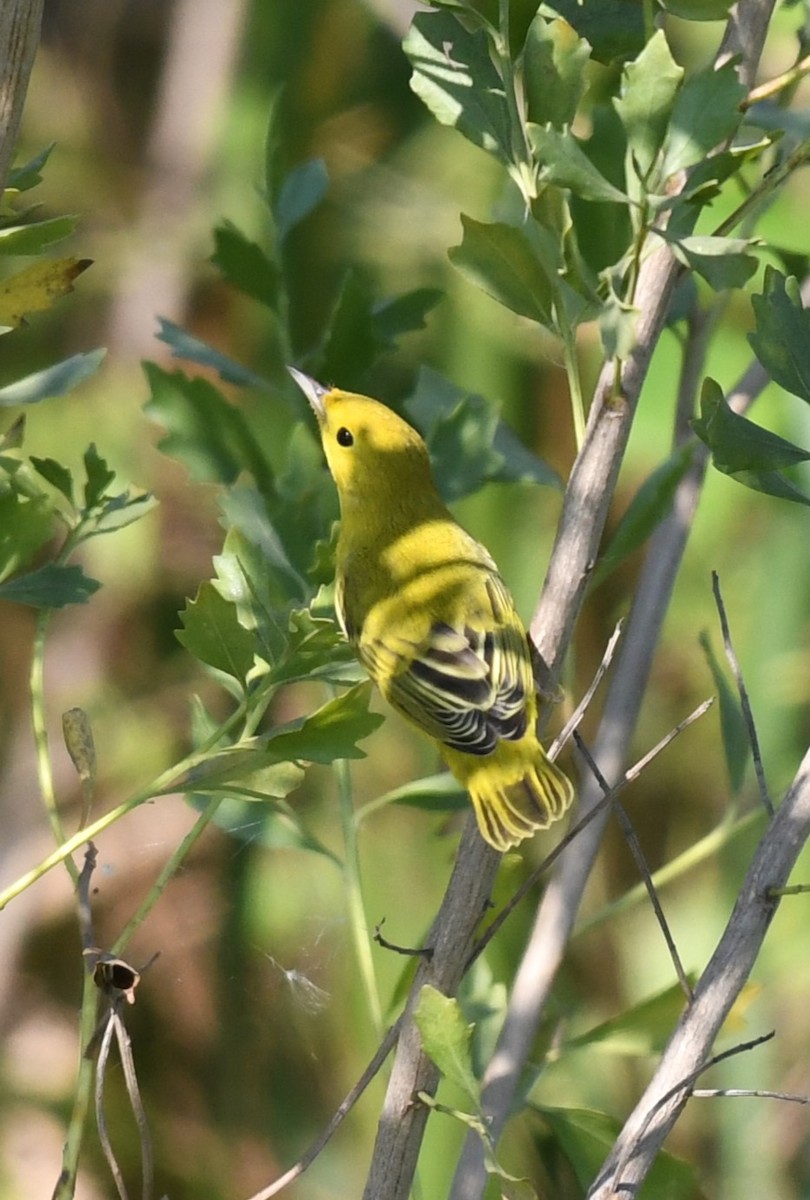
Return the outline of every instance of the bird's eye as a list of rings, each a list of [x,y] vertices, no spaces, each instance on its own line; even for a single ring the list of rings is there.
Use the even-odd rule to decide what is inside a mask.
[[[349,447],[353,445],[354,441],[353,435],[349,429],[345,427],[341,427],[337,430],[336,439],[339,445],[343,447]]]

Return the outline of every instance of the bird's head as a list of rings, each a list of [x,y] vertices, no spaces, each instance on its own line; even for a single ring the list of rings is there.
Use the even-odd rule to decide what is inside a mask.
[[[434,492],[427,447],[417,431],[385,405],[368,397],[323,386],[297,369],[287,368],[307,398],[316,416],[328,465],[337,486],[342,502],[352,499],[362,501],[403,489],[425,489]]]

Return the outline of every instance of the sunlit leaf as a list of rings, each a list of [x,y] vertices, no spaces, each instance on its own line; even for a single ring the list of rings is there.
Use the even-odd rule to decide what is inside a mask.
[[[758,261],[750,252],[751,248],[758,243],[751,239],[708,236],[691,236],[675,240],[667,238],[677,258],[703,278],[716,290],[741,288],[757,269]]]
[[[28,497],[20,496],[14,489],[0,493],[0,579],[5,579],[24,568],[31,560],[34,555],[52,536],[52,506],[47,496]]]
[[[9,172],[7,187],[22,192],[29,190],[39,184],[42,179],[41,172],[54,148],[56,143],[52,142],[25,164],[14,168]]]
[[[663,179],[698,162],[736,131],[743,116],[739,106],[746,93],[745,87],[739,82],[734,64],[730,62],[716,70],[709,68],[688,78],[678,92],[664,145]]]
[[[658,30],[646,45],[638,58],[626,65],[623,71],[620,97],[614,100],[614,106],[619,115],[627,137],[628,146],[634,166],[642,179],[646,179],[661,147],[684,71],[673,59],[663,30]]]
[[[204,582],[198,590],[196,598],[188,601],[180,617],[183,628],[175,632],[178,640],[201,661],[234,678],[244,685],[254,660],[254,639],[252,634],[239,623],[236,606],[225,599],[211,582]]]
[[[473,1072],[470,1045],[473,1026],[465,1022],[457,1001],[444,995],[431,985],[425,985],[421,990],[413,1015],[421,1037],[423,1049],[436,1065],[444,1076],[468,1096],[476,1108],[480,1108],[480,1085]]]
[[[19,328],[27,315],[51,308],[55,301],[73,290],[73,284],[76,278],[92,265],[92,260],[69,257],[61,259],[48,259],[37,262],[0,282],[0,326]]]
[[[584,1033],[565,1041],[562,1052],[575,1047],[598,1046],[613,1053],[637,1055],[651,1055],[659,1053],[666,1044],[675,1025],[686,1007],[686,998],[679,982],[632,1006],[617,1016],[603,1022]]]
[[[553,291],[547,270],[526,233],[518,227],[502,223],[482,223],[462,214],[463,242],[449,251],[449,257],[454,266],[473,283],[510,310],[548,327],[553,324]]]
[[[585,39],[580,38],[570,24],[561,18],[551,20],[539,13],[529,26],[523,51],[523,79],[529,120],[541,125],[549,124],[558,129],[572,122],[587,85],[586,67],[590,58],[590,47]]]
[[[540,5],[539,11],[546,16],[562,16],[592,48],[593,57],[600,62],[609,63],[615,60],[624,60],[635,57],[641,50],[645,42],[644,6],[641,0],[600,0],[596,3],[584,3],[580,0],[550,0]]]
[[[415,17],[402,46],[413,67],[411,86],[439,123],[455,127],[472,142],[506,162],[510,159],[510,125],[508,108],[502,81],[490,56],[487,35],[481,30],[470,32],[449,12],[419,12]]]
[[[44,248],[63,239],[72,233],[77,223],[77,217],[63,216],[16,226],[0,227],[0,255],[16,255],[23,256],[40,254]]]

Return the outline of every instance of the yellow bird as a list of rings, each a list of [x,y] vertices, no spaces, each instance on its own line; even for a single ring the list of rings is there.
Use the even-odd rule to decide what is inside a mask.
[[[317,416],[325,455],[339,495],[341,521],[336,554],[336,610],[346,636],[383,696],[436,744],[454,776],[469,791],[481,836],[501,852],[561,817],[574,794],[568,778],[546,755],[536,733],[538,702],[529,641],[509,593],[488,551],[455,521],[438,494],[424,440],[410,425],[381,403],[366,397],[323,386],[298,370],[288,368]]]

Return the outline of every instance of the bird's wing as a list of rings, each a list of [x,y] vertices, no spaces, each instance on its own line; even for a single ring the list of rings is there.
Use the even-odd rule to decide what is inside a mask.
[[[485,755],[494,751],[500,740],[520,740],[527,728],[527,697],[533,687],[528,644],[503,583],[496,577],[487,580],[486,620],[453,623],[435,622],[419,642],[400,642],[395,648],[387,639],[362,640],[362,657],[389,701],[429,735],[455,750],[472,755]]]

